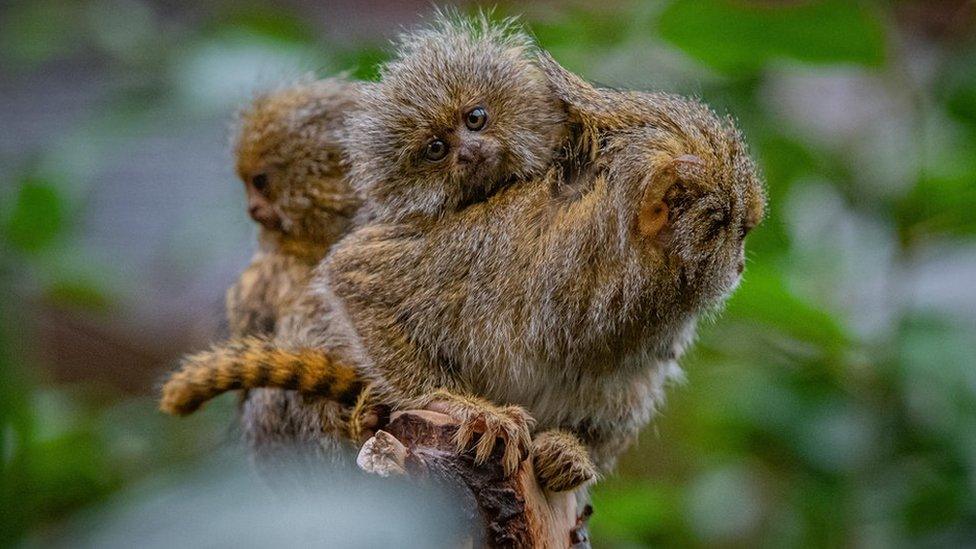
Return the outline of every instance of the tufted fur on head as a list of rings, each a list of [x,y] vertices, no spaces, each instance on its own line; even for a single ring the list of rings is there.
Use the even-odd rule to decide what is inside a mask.
[[[318,248],[322,251],[348,229],[359,202],[346,179],[347,168],[340,144],[346,114],[357,106],[359,84],[340,78],[304,81],[258,96],[240,115],[235,149],[237,172],[247,189],[249,214],[262,226],[262,238],[292,245],[299,243]]]
[[[399,36],[395,57],[381,68],[381,81],[364,87],[361,108],[350,118],[347,148],[352,166],[351,177],[375,215],[388,220],[416,215],[435,217],[485,199],[507,183],[539,175],[545,170],[564,135],[564,112],[561,103],[551,94],[543,74],[535,65],[536,47],[514,20],[492,23],[484,13],[472,19],[441,11],[432,25]]]

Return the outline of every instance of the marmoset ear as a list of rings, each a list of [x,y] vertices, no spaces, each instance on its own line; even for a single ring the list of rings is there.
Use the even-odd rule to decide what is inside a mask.
[[[692,154],[684,154],[669,160],[665,159],[662,166],[653,177],[653,181],[646,191],[638,212],[637,229],[640,234],[645,237],[658,237],[667,227],[670,211],[664,197],[673,184],[680,182],[695,182],[700,181],[706,176],[705,163],[701,158]]]
[[[542,73],[553,93],[563,102],[569,104],[573,103],[572,98],[580,93],[581,89],[585,91],[586,89],[592,87],[579,77],[562,67],[548,52],[540,50],[537,55],[537,66]]]
[[[674,165],[674,161],[665,155],[659,155],[649,164],[650,173],[644,183],[645,187],[637,212],[636,229],[641,237],[655,240],[667,226],[670,210],[665,200],[668,190],[679,180]]]
[[[643,201],[638,212],[637,229],[640,234],[645,237],[657,237],[667,225],[669,214],[669,209],[663,199]]]
[[[538,67],[541,71],[550,89],[563,105],[571,123],[591,123],[596,120],[612,113],[615,105],[606,98],[603,93],[584,79],[562,67],[548,52],[540,51],[536,58]]]

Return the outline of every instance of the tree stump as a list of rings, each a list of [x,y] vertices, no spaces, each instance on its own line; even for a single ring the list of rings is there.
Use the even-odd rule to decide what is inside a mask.
[[[475,465],[471,452],[459,454],[454,451],[453,436],[457,429],[457,421],[447,415],[431,411],[417,410],[393,413],[389,423],[363,444],[356,462],[364,471],[382,476],[403,475],[418,481],[445,483],[453,489],[468,508],[471,519],[484,525],[482,537],[471,540],[471,546],[506,547],[583,548],[589,546],[585,525],[590,509],[578,510],[573,492],[546,493],[539,486],[530,460],[525,460],[514,475],[508,478],[503,475],[500,443],[485,464]]]

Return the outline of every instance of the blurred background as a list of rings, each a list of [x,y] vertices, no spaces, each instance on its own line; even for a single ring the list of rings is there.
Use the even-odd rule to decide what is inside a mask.
[[[749,238],[746,278],[724,312],[703,324],[699,342],[685,362],[688,382],[671,390],[669,405],[596,492],[592,534],[597,547],[688,546],[948,547],[976,545],[976,7],[972,1],[876,1],[681,0],[654,2],[596,1],[500,3],[498,15],[522,14],[539,41],[569,68],[601,84],[693,94],[737,117],[765,174],[770,198],[769,217]],[[124,546],[154,538],[157,544],[221,546],[228,538],[193,536],[215,524],[180,526],[180,515],[199,518],[220,509],[240,510],[224,527],[246,545],[260,545],[260,537],[240,537],[254,516],[238,508],[258,482],[243,465],[233,424],[234,396],[223,397],[192,418],[177,420],[156,412],[153,391],[180,353],[199,348],[219,335],[223,293],[249,260],[255,230],[245,215],[242,188],[232,172],[229,131],[235,111],[257,92],[312,72],[323,76],[342,70],[370,79],[396,31],[431,13],[428,1],[242,2],[217,0],[14,0],[0,6],[0,546],[82,543]]]

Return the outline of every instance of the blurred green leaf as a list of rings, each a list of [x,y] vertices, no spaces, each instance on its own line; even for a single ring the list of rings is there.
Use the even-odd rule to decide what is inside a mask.
[[[680,506],[679,491],[659,484],[614,482],[608,482],[597,487],[593,496],[593,506],[596,511],[591,520],[593,534],[600,539],[633,542],[646,542],[656,539],[666,533],[672,533],[681,526],[675,520],[680,518],[673,511]]]
[[[626,11],[607,9],[583,9],[578,6],[555,13],[555,19],[540,21],[532,25],[531,30],[540,44],[549,49],[557,49],[571,47],[578,49],[581,44],[585,44],[587,49],[598,47],[610,47],[623,41],[627,34],[631,14]]]
[[[30,524],[32,518],[31,509],[24,505],[23,494],[30,490],[30,479],[26,472],[28,465],[17,456],[30,442],[33,432],[33,420],[29,403],[32,387],[27,383],[24,369],[15,360],[11,343],[12,339],[11,328],[12,322],[8,299],[0,299],[0,509],[0,546],[10,546]],[[0,284],[6,283],[0,271]]]
[[[47,288],[47,297],[57,305],[93,311],[106,311],[111,303],[109,298],[101,286],[95,282],[78,279],[70,280],[66,279],[54,282]]]
[[[62,232],[65,222],[65,204],[57,188],[49,182],[34,177],[23,182],[19,190],[13,211],[4,228],[6,240],[14,247],[26,252],[37,252],[50,245]]]
[[[36,446],[30,451],[29,475],[33,481],[31,485],[31,498],[39,507],[33,511],[48,516],[56,516],[104,496],[119,485],[120,480],[103,449],[103,445],[97,433],[84,429],[78,429],[52,440],[36,441]]]
[[[3,17],[0,21],[0,52],[4,61],[11,61],[28,65],[38,64],[60,55],[67,54],[77,47],[81,33],[76,23],[80,16],[78,9],[82,4],[68,3],[49,0],[27,0],[15,2],[3,8]]]
[[[381,48],[373,46],[369,46],[350,51],[345,52],[338,55],[337,63],[340,68],[351,71],[351,77],[357,79],[369,81],[376,81],[379,77],[379,66],[389,58],[389,52]]]
[[[910,532],[917,535],[936,531],[964,518],[964,510],[967,497],[971,497],[965,486],[966,481],[964,472],[960,463],[949,470],[923,469],[916,471],[912,478],[905,479],[912,487],[911,495],[902,510],[904,523]],[[937,457],[934,461],[943,461]]]
[[[908,238],[912,238],[926,234],[964,234],[976,232],[976,217],[972,216],[976,208],[976,179],[968,178],[934,177],[926,177],[921,179],[911,192],[898,202],[895,208],[896,219]]]
[[[948,112],[957,118],[972,125],[976,125],[976,51],[947,62],[941,76],[942,80],[940,87],[937,91],[946,104]]]
[[[846,332],[829,313],[800,298],[790,291],[782,275],[769,265],[751,264],[746,273],[746,281],[729,302],[726,313],[732,320],[742,320],[761,326],[763,331],[797,342],[813,344],[819,357],[837,359],[850,343]]]
[[[757,149],[758,161],[765,179],[767,194],[767,203],[765,219],[749,237],[748,248],[750,254],[782,251],[788,245],[789,240],[782,214],[786,196],[796,179],[818,170],[818,162],[806,147],[794,140],[780,134],[776,134],[759,141]]]
[[[231,3],[232,11],[227,17],[221,20],[221,27],[250,33],[280,42],[304,45],[310,44],[315,41],[316,33],[308,22],[294,13],[290,12],[279,6],[268,6],[252,5],[242,9]]]
[[[812,63],[855,63],[873,66],[881,64],[885,58],[885,36],[880,22],[858,2],[830,0],[791,2],[763,2],[752,0],[675,0],[662,13],[659,20],[659,32],[663,37],[706,65],[725,72],[755,71],[776,58],[789,58]]]

